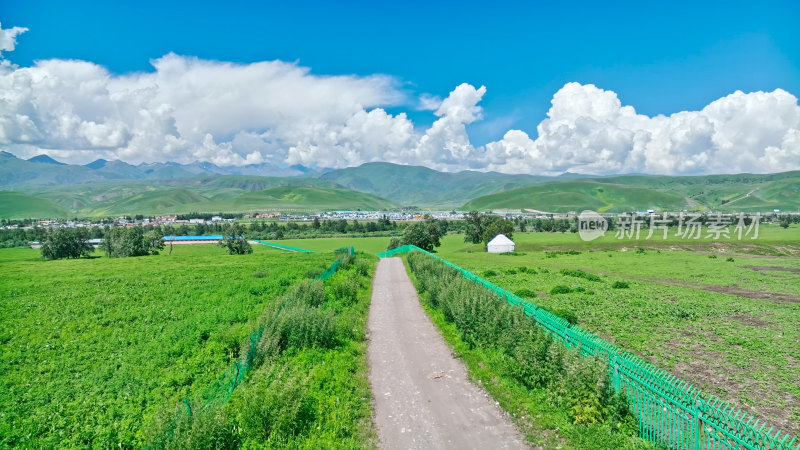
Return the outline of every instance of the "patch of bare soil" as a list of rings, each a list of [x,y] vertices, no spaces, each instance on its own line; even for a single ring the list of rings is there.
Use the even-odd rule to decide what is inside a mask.
[[[642,277],[641,280],[670,286],[690,288],[732,295],[740,297],[781,302],[800,303],[800,296],[788,294],[760,291],[742,288],[738,286],[723,286],[695,283],[667,278],[649,277]]]
[[[793,268],[774,266],[765,266],[747,265],[742,267],[757,271],[778,271],[785,272],[796,273],[800,274],[800,268]]]
[[[700,285],[699,287],[704,290],[711,292],[716,292],[748,298],[757,299],[768,300],[780,302],[800,303],[800,297],[795,295],[787,294],[758,291],[741,288],[737,286],[732,286]]]
[[[757,327],[762,328],[766,328],[773,324],[772,323],[765,321],[746,313],[742,313],[729,316],[730,319],[735,321],[743,325]]]
[[[793,416],[796,411],[800,411],[800,399],[787,392],[777,393],[781,398],[756,406],[747,402],[746,398],[769,399],[775,398],[776,393],[773,389],[744,374],[735,375],[743,369],[732,368],[725,357],[701,343],[705,340],[721,340],[712,333],[701,330],[685,330],[685,337],[674,339],[670,342],[675,348],[683,346],[687,347],[699,357],[687,361],[676,363],[670,373],[703,389],[706,393],[721,392],[721,398],[748,413],[754,413],[759,417],[764,419],[772,426],[795,435],[800,431],[800,425]]]

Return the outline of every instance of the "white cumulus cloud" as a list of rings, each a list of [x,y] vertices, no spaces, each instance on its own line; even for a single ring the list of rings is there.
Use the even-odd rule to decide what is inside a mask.
[[[554,95],[548,117],[537,126],[538,137],[533,139],[520,130],[511,130],[500,140],[486,145],[487,169],[516,173],[561,173],[567,171],[596,174],[623,173],[681,174],[753,172],[771,172],[800,169],[800,108],[796,97],[780,88],[770,92],[745,93],[738,91],[715,101],[699,111],[683,111],[667,116],[660,115],[654,117],[638,114],[632,106],[623,106],[616,93],[588,85],[568,83]]]
[[[16,38],[18,35],[28,31],[28,28],[20,27],[13,27],[9,29],[2,29],[2,25],[0,22],[0,58],[3,51],[14,51],[16,44]]]
[[[0,146],[24,158],[45,153],[64,161],[84,163],[96,158],[121,159],[132,163],[166,161],[207,161],[223,165],[238,165],[263,162],[337,168],[377,161],[424,165],[441,170],[493,170],[512,173],[556,174],[568,171],[593,174],[630,173],[679,174],[783,171],[800,168],[800,108],[796,97],[785,91],[734,93],[713,102],[701,110],[651,117],[637,113],[633,106],[623,105],[615,92],[571,82],[554,94],[548,116],[536,126],[536,137],[521,130],[508,130],[502,139],[477,147],[471,143],[466,126],[483,119],[480,103],[488,89],[461,83],[443,98],[425,92],[411,100],[393,76],[323,76],[295,63],[272,61],[239,64],[168,54],[151,62],[153,70],[119,75],[89,61],[46,59],[21,68],[2,58],[2,51],[14,50],[17,36],[26,28],[0,29]],[[390,114],[387,110],[400,106],[433,112],[436,119],[428,129],[417,129],[405,113]]]

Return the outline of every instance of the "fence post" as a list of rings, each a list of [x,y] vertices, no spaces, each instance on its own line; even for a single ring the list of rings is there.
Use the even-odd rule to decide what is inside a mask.
[[[235,369],[236,371],[235,376],[231,390],[231,394],[232,394],[236,387],[239,378],[240,372],[240,365],[238,361],[235,364]]]
[[[621,389],[621,383],[619,373],[619,365],[618,356],[615,351],[613,358],[613,381],[615,392],[619,393]]]
[[[702,429],[701,420],[701,405],[702,401],[697,396],[694,400],[693,407],[694,407],[693,414],[694,418],[693,423],[693,449],[697,450],[701,449],[701,442],[700,433]]]

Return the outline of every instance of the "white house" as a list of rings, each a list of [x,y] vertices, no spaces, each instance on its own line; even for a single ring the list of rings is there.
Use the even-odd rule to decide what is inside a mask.
[[[489,253],[498,253],[513,252],[515,249],[515,243],[503,234],[499,234],[491,240],[487,245],[487,249]]]

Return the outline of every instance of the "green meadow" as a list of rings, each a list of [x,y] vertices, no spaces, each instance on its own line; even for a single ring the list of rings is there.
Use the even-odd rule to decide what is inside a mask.
[[[0,446],[35,448],[72,447],[141,447],[147,443],[148,430],[157,410],[171,409],[218,378],[239,356],[241,346],[256,325],[257,318],[272,301],[301,280],[314,276],[334,261],[333,253],[285,253],[259,246],[252,255],[233,256],[215,245],[175,246],[171,255],[111,259],[102,257],[77,260],[43,261],[36,249],[0,249],[0,385]]]
[[[800,258],[800,227],[795,225],[787,229],[762,225],[758,239],[686,242],[673,236],[666,240],[616,240],[612,235],[590,242],[583,242],[577,234],[515,233],[517,254],[487,254],[480,246],[464,244],[462,235],[447,236],[438,252],[440,256],[562,316],[576,321],[578,325],[719,397],[766,419],[772,425],[798,435],[800,428],[800,385],[797,381],[800,359]]]

